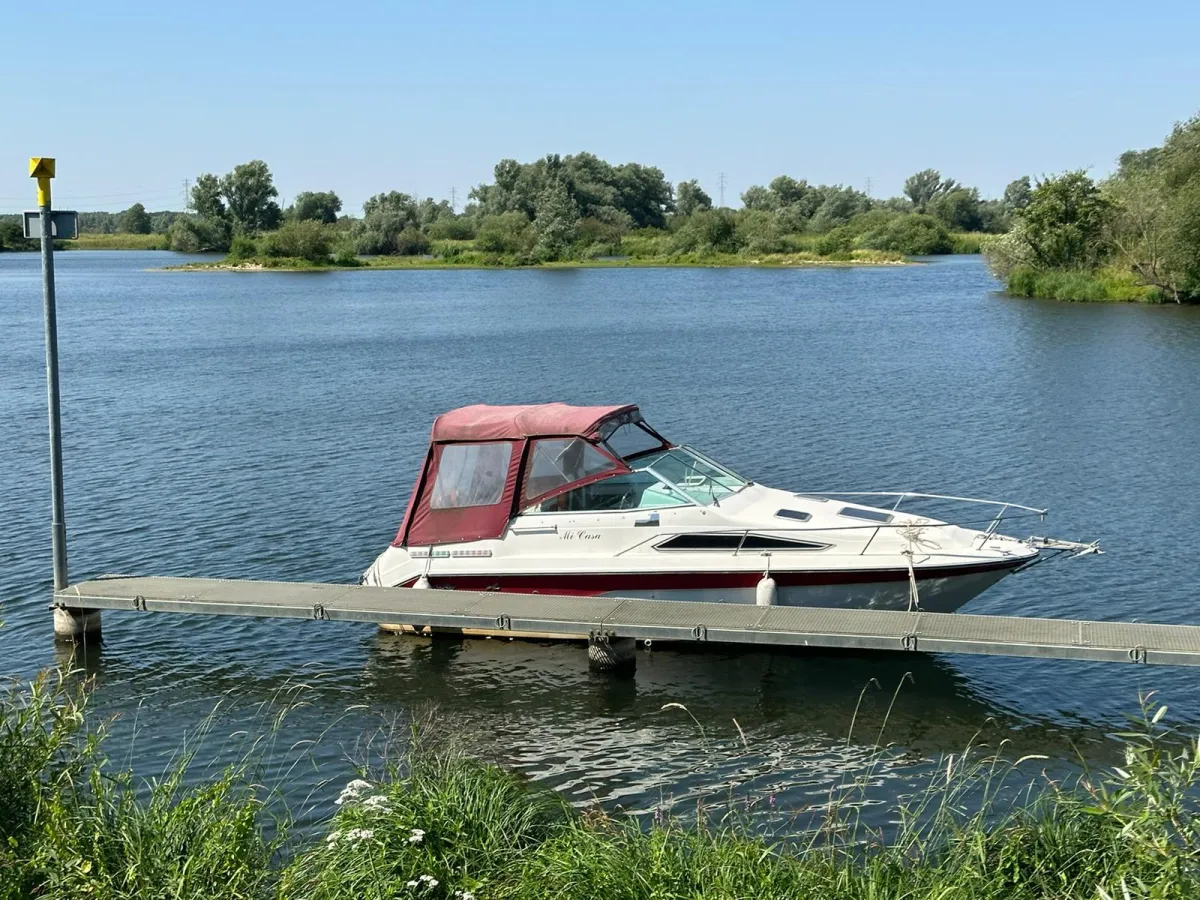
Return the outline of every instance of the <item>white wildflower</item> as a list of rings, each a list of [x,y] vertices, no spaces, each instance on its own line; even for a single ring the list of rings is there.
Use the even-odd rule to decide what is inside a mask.
[[[339,806],[358,800],[364,791],[371,790],[373,786],[368,782],[360,779],[355,779],[348,783],[341,792],[335,803]]]
[[[326,841],[327,845],[333,845],[342,837],[342,833],[339,831],[334,831],[327,836]]]
[[[415,845],[423,842],[425,835],[425,831],[418,828],[413,828],[408,839],[408,842]]]
[[[405,886],[409,888],[415,888],[418,886],[419,882],[415,880],[407,881]]]
[[[362,809],[386,813],[391,811],[388,803],[388,798],[384,795],[375,795],[368,798],[362,802]]]
[[[454,897],[460,900],[475,900],[475,894],[470,891],[459,890],[454,892]]]
[[[354,842],[370,840],[375,835],[372,829],[350,829],[345,836],[348,841]]]
[[[424,882],[427,888],[431,889],[437,886],[439,883],[437,879],[430,875],[422,875],[418,878],[423,882]]]

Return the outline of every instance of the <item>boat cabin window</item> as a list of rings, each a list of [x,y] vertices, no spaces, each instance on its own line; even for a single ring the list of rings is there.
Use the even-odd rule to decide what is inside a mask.
[[[599,480],[549,498],[528,508],[525,513],[611,511],[659,508],[673,506],[690,505],[690,501],[677,491],[646,472],[637,471]]]
[[[654,549],[672,551],[680,550],[693,551],[755,551],[820,550],[828,548],[828,544],[762,535],[737,533],[728,534],[693,533],[676,535],[656,545]]]
[[[476,444],[450,444],[442,448],[436,477],[430,499],[430,509],[451,509],[494,505],[501,500],[510,463],[512,448],[511,443],[502,441]]]
[[[618,463],[586,441],[579,438],[538,439],[532,444],[523,493],[525,499],[530,500],[582,479],[619,469]]]

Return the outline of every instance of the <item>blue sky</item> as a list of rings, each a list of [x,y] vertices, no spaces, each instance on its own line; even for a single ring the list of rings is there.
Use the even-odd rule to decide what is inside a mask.
[[[301,190],[336,190],[352,213],[374,192],[393,189],[463,202],[470,186],[488,180],[496,160],[589,150],[612,162],[636,161],[659,166],[672,181],[695,178],[716,198],[721,171],[731,206],[746,187],[785,173],[814,182],[851,184],[879,196],[897,194],[906,175],[929,166],[994,196],[1014,177],[1085,167],[1104,175],[1120,151],[1160,143],[1173,122],[1200,112],[1200,3],[874,3],[506,3],[137,3],[37,4],[14,2],[3,11],[0,45],[7,85],[0,108],[0,212],[31,207],[35,188],[25,174],[29,155],[57,156],[56,204],[59,208],[120,209],[140,200],[152,209],[181,207],[184,180],[258,157],[267,161],[286,200]],[[36,21],[46,16],[54,85],[43,102],[32,76],[44,57]]]

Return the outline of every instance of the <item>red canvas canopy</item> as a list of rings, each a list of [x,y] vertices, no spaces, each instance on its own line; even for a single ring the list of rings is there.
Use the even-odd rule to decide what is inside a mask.
[[[635,405],[611,406],[571,406],[561,402],[535,405],[494,406],[479,404],[465,407],[440,415],[434,422],[431,438],[433,442],[509,440],[552,435],[591,435],[602,421],[617,415],[638,411]]]
[[[652,444],[666,441],[642,423],[636,405],[582,406],[553,403],[525,406],[472,405],[443,414],[435,420],[425,463],[394,544],[426,546],[501,537],[511,517],[527,507],[589,483],[630,471],[623,459],[604,442],[616,427],[633,428]]]

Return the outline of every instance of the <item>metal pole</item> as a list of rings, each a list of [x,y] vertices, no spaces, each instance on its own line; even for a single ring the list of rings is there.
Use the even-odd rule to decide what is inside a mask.
[[[52,546],[55,592],[64,590],[68,585],[60,410],[60,398],[53,256],[51,201],[48,179],[39,179],[39,192],[41,227],[41,243],[46,351],[46,371],[48,395],[52,493]]]

